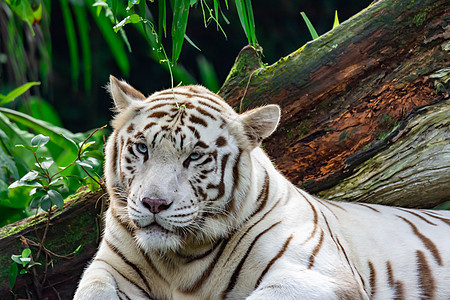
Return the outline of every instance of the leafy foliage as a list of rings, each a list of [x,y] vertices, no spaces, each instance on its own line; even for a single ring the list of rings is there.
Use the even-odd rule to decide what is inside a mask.
[[[0,226],[32,214],[37,208],[47,211],[54,205],[61,209],[64,204],[63,198],[75,191],[90,179],[92,189],[98,188],[101,184],[100,179],[102,172],[103,153],[100,149],[101,135],[97,134],[75,134],[65,129],[16,111],[6,108],[0,107],[0,134],[1,138],[0,149]],[[5,95],[0,95],[0,99],[8,99],[12,100],[28,89],[31,85],[27,84]],[[87,138],[93,137],[93,141],[87,142]]]

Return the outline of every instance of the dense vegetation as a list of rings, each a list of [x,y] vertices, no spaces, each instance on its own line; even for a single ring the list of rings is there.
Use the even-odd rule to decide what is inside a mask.
[[[123,1],[26,1],[8,0],[1,3],[1,45],[0,122],[0,226],[36,213],[40,208],[47,211],[52,204],[61,206],[64,198],[73,193],[83,184],[97,190],[101,185],[104,136],[108,134],[108,129],[98,130],[91,128],[104,127],[109,117],[109,101],[103,88],[109,73],[118,74],[146,87],[141,90],[149,91],[176,84],[201,83],[214,91],[218,90],[239,48],[247,43],[257,45],[254,16],[251,0],[225,1],[181,1],[176,0],[152,2],[130,0],[125,8]],[[301,28],[305,40],[310,33],[314,39],[317,35],[306,15],[296,11],[296,26]],[[267,39],[264,35],[268,29],[263,27],[262,38],[269,49],[266,55],[272,60],[284,53],[272,53],[280,41]],[[338,15],[325,18],[321,15],[316,27],[330,29],[333,17],[336,25]],[[225,46],[235,49],[215,55],[210,39],[216,40],[219,48]],[[254,9],[267,15],[268,2],[263,1]],[[293,8],[293,3],[278,6],[281,11]],[[298,40],[284,40],[293,48],[298,46]],[[333,2],[324,2],[329,11],[334,11]],[[183,44],[187,41],[190,45],[184,47],[186,54],[181,52]],[[192,29],[187,29],[188,19]]]

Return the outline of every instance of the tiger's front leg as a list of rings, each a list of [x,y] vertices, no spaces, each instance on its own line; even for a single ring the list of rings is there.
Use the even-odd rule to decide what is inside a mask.
[[[80,282],[77,290],[74,296],[74,300],[79,300],[96,299],[101,300],[112,299],[116,300],[120,299],[117,289],[117,284],[114,278],[110,272],[103,268],[95,268],[91,265],[85,272]],[[97,263],[94,260],[93,264]]]
[[[250,296],[245,299],[250,300],[264,300],[275,299],[279,300],[310,299],[320,299],[335,300],[347,299],[351,300],[364,299],[369,299],[367,294],[353,279],[350,274],[341,274],[341,280],[335,277],[331,277],[309,269],[295,270],[288,271],[289,265],[284,269],[276,270],[265,276],[256,289]]]

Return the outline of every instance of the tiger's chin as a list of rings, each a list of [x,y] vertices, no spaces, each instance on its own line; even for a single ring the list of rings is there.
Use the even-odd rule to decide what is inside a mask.
[[[176,251],[181,248],[182,242],[182,237],[178,234],[170,231],[166,229],[155,223],[150,225],[139,229],[135,231],[135,237],[137,244],[144,252],[155,251],[163,252],[172,251]]]

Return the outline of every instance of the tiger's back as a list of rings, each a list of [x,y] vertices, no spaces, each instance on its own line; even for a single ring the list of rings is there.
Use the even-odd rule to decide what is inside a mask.
[[[280,174],[258,144],[275,130],[280,116],[279,107],[270,105],[239,115],[216,95],[199,86],[181,87],[157,93],[147,98],[127,84],[112,77],[110,88],[118,113],[113,123],[114,130],[106,146],[105,176],[111,203],[106,215],[105,233],[98,251],[82,278],[74,299],[343,299],[450,299],[450,256],[450,212],[408,210],[367,204],[336,203],[318,199],[295,187]]]

